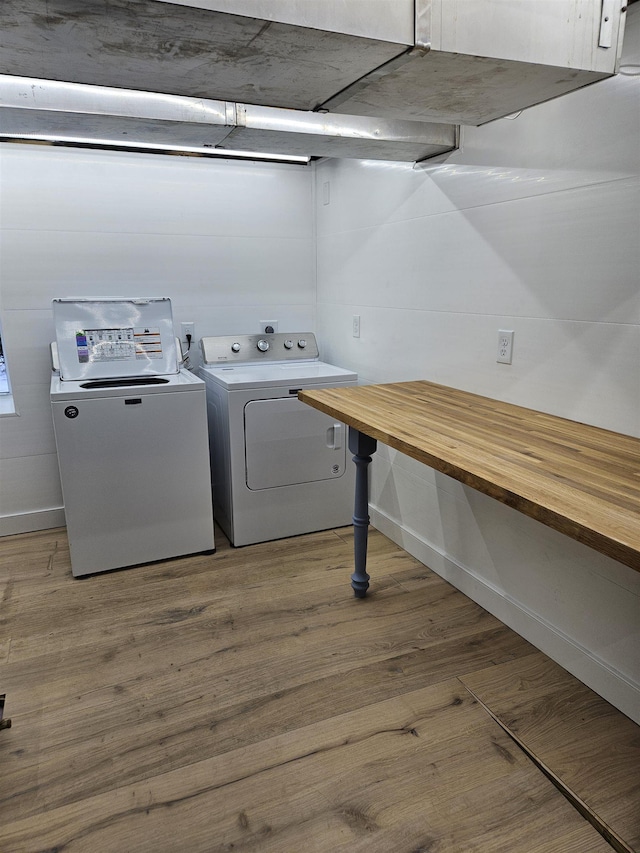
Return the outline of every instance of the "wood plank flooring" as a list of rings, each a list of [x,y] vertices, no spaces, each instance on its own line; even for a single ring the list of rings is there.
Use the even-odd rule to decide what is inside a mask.
[[[352,530],[345,528],[233,550],[217,530],[217,552],[73,580],[64,528],[0,539],[0,686],[13,727],[0,733],[0,852],[146,851],[303,853],[363,850],[384,853],[543,853],[609,851],[613,848],[554,785],[527,752],[585,801],[622,850],[633,850],[640,837],[639,783],[640,729],[475,604],[374,530],[368,552],[374,582],[367,600],[355,600],[350,589]]]
[[[637,726],[543,654],[535,654],[517,662],[467,674],[460,679],[504,727],[553,778],[588,811],[590,818],[598,822],[616,850],[640,850],[640,730]],[[620,795],[620,779],[625,779],[625,796]]]

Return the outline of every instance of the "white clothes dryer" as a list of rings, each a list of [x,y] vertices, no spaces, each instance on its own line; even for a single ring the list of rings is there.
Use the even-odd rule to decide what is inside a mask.
[[[357,384],[357,373],[320,361],[314,333],[276,333],[259,335],[207,337],[200,339],[204,364],[199,373],[206,386],[214,511],[214,517],[233,545],[240,546],[351,524],[353,510],[354,468],[347,459],[346,426],[298,401],[297,392],[302,389]]]

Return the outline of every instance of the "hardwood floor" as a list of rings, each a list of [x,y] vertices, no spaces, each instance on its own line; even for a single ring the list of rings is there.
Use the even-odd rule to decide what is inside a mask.
[[[355,600],[350,589],[352,530],[345,528],[233,550],[217,530],[217,554],[180,559],[74,580],[71,576],[65,530],[60,529],[0,539],[0,687],[13,728],[0,732],[0,851],[122,852],[144,851],[304,853],[365,850],[377,853],[562,853],[640,849],[640,729],[486,612],[374,530],[368,547],[372,586],[368,599]]]
[[[640,849],[640,728],[542,654],[534,654],[520,661],[465,675],[460,679],[526,751],[556,782],[617,849]]]

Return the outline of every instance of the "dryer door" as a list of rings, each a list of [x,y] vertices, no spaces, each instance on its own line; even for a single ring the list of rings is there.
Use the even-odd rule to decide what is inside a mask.
[[[249,489],[258,490],[339,478],[344,474],[346,463],[346,426],[302,403],[295,397],[250,401],[244,408],[245,434],[246,482]]]

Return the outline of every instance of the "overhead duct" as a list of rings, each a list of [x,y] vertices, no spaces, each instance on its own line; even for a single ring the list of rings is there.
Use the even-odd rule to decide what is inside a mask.
[[[375,144],[383,159],[428,158],[433,122],[449,126],[444,135],[455,135],[454,125],[477,125],[558,96],[616,73],[624,26],[624,5],[608,0],[196,0],[46,0],[3,0],[3,30],[0,53],[0,74],[240,105],[232,134],[235,147],[256,144],[259,137],[269,148],[297,148],[313,142],[307,152],[319,156],[371,157],[360,146]],[[122,132],[134,130],[160,137],[177,118],[146,120],[143,115],[121,118]],[[33,109],[30,116],[14,114],[19,107],[2,101],[2,127],[45,123],[52,118]],[[299,111],[290,130],[285,116],[259,114],[257,107]],[[194,130],[191,116],[174,134],[190,136]],[[102,124],[118,125],[114,115],[100,109]],[[310,113],[328,113],[331,119],[318,121]],[[399,148],[384,150],[386,142],[397,142]],[[435,140],[435,153],[441,153],[442,142]]]
[[[0,77],[0,139],[53,140],[64,142],[199,153],[260,152],[285,158],[304,157],[351,157],[418,162],[451,151],[457,144],[456,128],[450,125],[352,116],[333,115],[223,101],[13,77]]]

